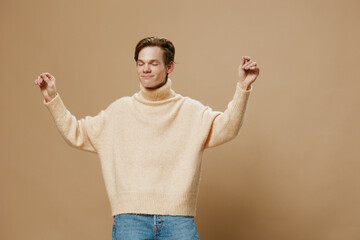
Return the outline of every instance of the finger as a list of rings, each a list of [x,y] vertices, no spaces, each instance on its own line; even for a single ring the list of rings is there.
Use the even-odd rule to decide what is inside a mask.
[[[248,68],[251,70],[255,70],[259,68],[256,66],[252,66]]]
[[[250,59],[250,57],[248,56],[243,56],[242,66],[247,63]]]
[[[251,64],[247,65],[246,69],[247,67],[248,69],[251,68],[255,67],[257,65],[256,62],[252,62]]]
[[[245,66],[244,65],[246,62],[246,57],[244,55],[242,58],[242,62],[241,66]]]
[[[255,65],[250,66],[249,69],[254,70],[259,70],[259,66],[254,64]]]
[[[41,86],[42,86],[46,85],[47,81],[45,78],[46,77],[42,75],[41,80]]]
[[[46,75],[45,74],[44,72],[42,75],[42,79],[47,83],[48,83],[48,79]]]
[[[48,75],[45,75],[44,78],[44,80],[48,83],[50,79],[46,76]]]
[[[47,72],[45,75],[50,79],[52,78],[52,75]]]
[[[249,60],[243,67],[244,69],[248,67],[252,62],[252,60]]]
[[[245,60],[243,56],[241,63],[241,67],[245,64]]]

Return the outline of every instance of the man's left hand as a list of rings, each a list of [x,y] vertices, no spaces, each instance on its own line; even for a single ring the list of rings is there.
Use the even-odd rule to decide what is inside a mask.
[[[243,60],[241,65],[240,65],[238,70],[239,72],[239,81],[242,88],[248,90],[250,89],[250,85],[255,81],[259,74],[260,70],[256,62],[251,59],[251,57],[247,56],[243,56]]]

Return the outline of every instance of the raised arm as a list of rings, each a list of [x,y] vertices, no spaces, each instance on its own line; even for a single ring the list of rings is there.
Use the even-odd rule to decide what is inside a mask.
[[[44,96],[43,104],[46,106],[52,115],[58,129],[67,143],[72,146],[90,152],[97,152],[96,145],[95,143],[103,128],[105,123],[105,110],[100,111],[95,117],[87,116],[84,118],[77,120],[75,116],[71,114],[65,106],[60,96],[55,87],[55,78],[49,74],[46,73],[39,76],[40,77],[36,80],[34,84],[39,85]]]
[[[217,146],[229,141],[235,138],[238,134],[243,122],[249,96],[252,89],[246,90],[242,89],[238,82],[236,85],[236,90],[232,100],[229,103],[225,111],[223,112],[218,111],[214,111],[208,106],[204,114],[206,118],[212,118],[212,124],[210,128],[208,137],[205,143],[204,148],[209,148]]]
[[[63,137],[69,145],[79,149],[91,152],[97,152],[96,146],[96,142],[104,126],[105,122],[105,111],[103,110],[99,112],[96,116],[87,116],[78,120],[69,111],[65,106],[58,93],[57,96],[49,102],[43,101],[44,104],[48,109],[51,113],[58,129]]]
[[[253,62],[250,57],[245,56],[242,63],[239,67],[239,80],[236,84],[236,90],[232,100],[229,103],[226,110],[223,112],[217,111],[213,111],[209,106],[204,113],[205,118],[210,118],[212,122],[208,135],[203,148],[209,148],[214,147],[229,141],[235,138],[238,134],[243,123],[244,119],[249,96],[253,88],[251,84],[253,83],[259,74],[259,69],[256,64],[256,62]]]

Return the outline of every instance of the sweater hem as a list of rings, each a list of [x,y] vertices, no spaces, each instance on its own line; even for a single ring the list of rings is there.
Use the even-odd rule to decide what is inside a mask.
[[[120,192],[115,196],[109,198],[111,207],[112,216],[124,213],[130,213],[158,215],[168,215],[191,216],[196,216],[196,210],[197,194],[193,193],[179,194],[167,193],[154,193],[132,192],[127,192],[123,191],[125,192]]]

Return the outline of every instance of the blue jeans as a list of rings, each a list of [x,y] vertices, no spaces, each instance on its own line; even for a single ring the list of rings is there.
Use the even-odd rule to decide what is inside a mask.
[[[112,240],[194,240],[199,239],[194,217],[192,216],[181,216],[161,215],[139,214],[135,214],[117,214],[114,218],[112,233]]]

